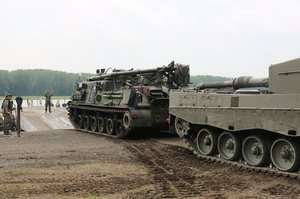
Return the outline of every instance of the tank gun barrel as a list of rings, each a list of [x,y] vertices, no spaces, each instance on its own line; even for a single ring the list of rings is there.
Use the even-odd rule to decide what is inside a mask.
[[[134,80],[138,82],[148,82],[146,84],[151,83],[157,85],[165,86],[170,89],[178,87],[184,87],[188,86],[189,82],[189,66],[187,65],[177,64],[173,61],[166,66],[157,67],[157,68],[137,70],[114,70],[110,73],[104,73],[105,69],[97,70],[97,75],[92,77],[88,78],[88,81],[97,81],[114,78],[119,79],[122,81],[129,80]],[[145,81],[142,79],[145,78]]]
[[[114,72],[106,74],[102,74],[88,78],[88,81],[95,81],[102,80],[108,78],[110,78],[123,75],[127,75],[142,74],[155,74],[158,70],[158,68],[153,68],[155,69],[136,70],[132,70],[124,71]]]
[[[235,78],[232,80],[230,80],[222,82],[201,83],[197,85],[197,89],[201,90],[209,88],[218,88],[216,89],[232,87],[235,90],[242,88],[255,87],[268,87],[268,78],[255,78],[248,76],[242,76],[240,77]]]

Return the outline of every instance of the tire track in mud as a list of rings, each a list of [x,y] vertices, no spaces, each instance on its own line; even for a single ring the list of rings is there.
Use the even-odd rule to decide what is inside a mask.
[[[253,171],[237,168],[231,165],[222,164],[205,160],[199,160],[186,148],[161,143],[156,140],[142,140],[138,141],[122,141],[124,146],[135,156],[138,162],[142,163],[144,167],[148,170],[150,180],[152,185],[150,189],[148,190],[150,194],[146,194],[146,197],[151,198],[238,198],[278,198],[282,197],[295,198],[299,198],[300,190],[298,186],[299,180],[286,178],[282,176],[277,176],[267,173],[264,174]],[[286,188],[285,184],[289,184],[293,187]]]
[[[145,165],[151,175],[153,175],[153,190],[149,190],[155,198],[195,198],[200,196],[201,190],[206,189],[199,184],[195,184],[195,176],[191,171],[187,172],[186,169],[188,169],[177,165],[178,163],[171,157],[166,159],[166,152],[156,150],[158,149],[163,150],[160,143],[156,148],[156,144],[151,143],[151,145],[146,143],[140,144],[130,144],[126,141],[125,145],[132,153],[136,155],[138,161]],[[171,147],[173,152],[176,147]],[[172,153],[172,155],[176,155],[176,153]]]
[[[136,137],[130,140],[122,140],[113,138],[109,140],[127,149],[136,164],[141,166],[145,169],[148,177],[144,179],[139,179],[134,185],[120,193],[117,198],[219,198],[217,199],[226,198],[300,198],[299,180],[271,174],[269,173],[260,173],[254,170],[246,169],[243,167],[237,167],[231,164],[217,162],[205,159],[197,158],[188,148],[173,140],[167,141],[162,137],[145,136],[141,137]],[[289,188],[281,185],[289,185]],[[123,168],[126,170],[126,163]],[[107,135],[105,137],[113,137]]]

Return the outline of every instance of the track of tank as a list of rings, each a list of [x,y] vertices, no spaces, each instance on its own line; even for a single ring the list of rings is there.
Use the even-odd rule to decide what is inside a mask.
[[[73,126],[77,129],[82,131],[89,132],[97,134],[104,135],[111,137],[124,138],[130,137],[136,129],[132,128],[130,122],[131,118],[130,111],[128,108],[113,107],[115,108],[100,107],[84,105],[72,105],[68,110],[69,119]]]
[[[216,162],[222,164],[232,165],[242,169],[266,173],[293,178],[297,178],[300,179],[300,172],[299,168],[300,160],[294,157],[294,153],[299,154],[299,139],[292,139],[285,137],[275,135],[275,133],[258,131],[236,132],[223,131],[213,127],[197,125],[192,125],[185,121],[179,118],[175,118],[174,125],[175,130],[181,135],[186,134],[180,138],[186,143],[189,148],[198,158],[211,162]],[[276,155],[271,156],[269,152],[273,150]],[[273,139],[273,145],[269,144]],[[267,150],[263,151],[263,149],[271,149]],[[270,137],[271,134],[274,137]],[[283,158],[285,161],[281,161]]]
[[[124,138],[130,135],[132,132],[129,128],[126,132],[122,129],[123,123],[123,118],[125,113],[130,110],[127,108],[100,108],[89,106],[75,106],[70,107],[68,111],[70,120],[74,127],[79,130],[88,131],[99,134],[106,134],[117,137]],[[113,133],[116,132],[116,135]],[[101,113],[101,117],[100,114],[98,114]]]

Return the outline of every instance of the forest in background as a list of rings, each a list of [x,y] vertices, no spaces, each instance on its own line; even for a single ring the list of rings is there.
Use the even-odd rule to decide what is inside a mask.
[[[41,69],[27,69],[25,70],[16,70],[12,71],[4,70],[0,70],[0,96],[4,96],[6,92],[10,92],[17,96],[39,96],[43,95],[46,89],[53,90],[55,96],[69,96],[73,94],[76,87],[76,83],[85,80],[89,77],[95,75],[88,73],[70,73],[58,71],[49,70]],[[189,86],[194,87],[199,83],[202,82],[208,82],[225,81],[231,78],[222,77],[207,75],[197,75],[195,76],[191,76],[190,81],[192,84]]]
[[[73,94],[75,90],[76,82],[80,82],[78,81],[86,79],[92,74],[84,73],[69,73],[65,72],[48,70],[40,69],[28,69],[24,70],[16,70],[14,71],[0,70],[0,95],[3,96],[7,92],[11,92],[15,95],[22,96],[39,96],[44,95],[44,91],[47,89],[54,91],[54,95],[61,96],[69,96]]]

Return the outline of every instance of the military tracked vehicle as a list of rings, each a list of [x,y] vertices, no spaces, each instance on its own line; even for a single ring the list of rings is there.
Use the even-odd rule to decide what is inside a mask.
[[[207,160],[227,163],[240,166],[246,168],[282,173],[293,175],[299,170],[300,162],[300,65],[300,59],[297,59],[274,65],[269,67],[269,78],[262,78],[240,77],[229,81],[218,83],[207,83],[199,84],[196,89],[190,90],[172,90],[170,93],[170,122],[174,127],[179,136],[186,142],[194,153],[199,157]]]
[[[167,130],[169,126],[168,121],[169,116],[168,112],[169,102],[169,89],[175,89],[187,86],[189,82],[189,66],[172,63],[167,66],[160,67],[152,69],[138,70],[115,70],[114,68],[110,74],[106,69],[97,70],[97,75],[89,78],[89,79],[80,83],[77,88],[76,92],[68,103],[68,112],[70,120],[75,128],[87,131],[103,134],[114,135],[120,138],[126,138],[135,131],[142,132],[145,130],[154,129],[162,131]]]

